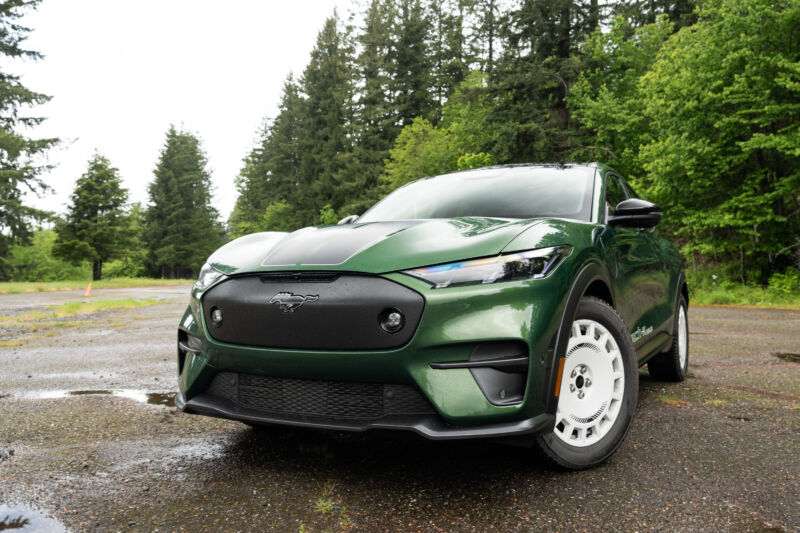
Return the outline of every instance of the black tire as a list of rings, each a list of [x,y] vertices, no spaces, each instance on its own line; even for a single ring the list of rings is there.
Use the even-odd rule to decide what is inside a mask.
[[[661,353],[649,360],[647,364],[649,374],[653,379],[661,381],[679,382],[685,380],[687,374],[689,361],[688,308],[685,298],[681,294],[674,316],[674,334],[672,344],[669,351]],[[686,355],[682,362],[680,352],[681,348],[680,344],[679,333],[680,310],[683,310],[683,316],[685,321],[686,333],[684,341],[685,345]]]
[[[594,467],[604,462],[614,453],[624,440],[633,418],[638,400],[638,368],[635,350],[629,333],[623,321],[613,308],[605,302],[593,297],[585,297],[580,302],[573,322],[586,319],[595,321],[606,328],[616,343],[621,356],[624,378],[623,394],[615,420],[605,434],[595,443],[576,447],[566,442],[555,433],[556,429],[537,436],[537,445],[544,457],[557,467],[569,470],[580,470]],[[561,390],[559,401],[570,391]],[[569,371],[565,365],[565,374]]]

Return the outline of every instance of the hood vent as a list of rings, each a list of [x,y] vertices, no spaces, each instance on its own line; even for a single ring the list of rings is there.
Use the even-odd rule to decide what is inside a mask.
[[[276,282],[318,282],[329,283],[335,281],[340,277],[341,273],[333,272],[304,272],[273,272],[260,275],[261,281],[265,283]]]

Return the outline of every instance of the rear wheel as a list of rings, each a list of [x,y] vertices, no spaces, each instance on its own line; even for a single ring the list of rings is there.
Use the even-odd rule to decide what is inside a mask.
[[[583,298],[580,303],[571,327],[561,382],[554,431],[538,437],[539,447],[551,461],[564,468],[577,470],[593,467],[605,461],[621,444],[631,423],[638,398],[638,370],[631,338],[622,320],[607,303],[595,298]]]
[[[655,380],[679,382],[685,380],[688,369],[688,356],[689,342],[688,327],[687,304],[685,298],[681,295],[674,319],[674,337],[670,351],[657,355],[647,362],[649,373]]]

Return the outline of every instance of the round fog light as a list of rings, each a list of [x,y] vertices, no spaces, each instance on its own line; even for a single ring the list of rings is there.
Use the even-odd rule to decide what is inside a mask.
[[[211,309],[210,317],[211,315],[212,324],[217,327],[221,325],[223,318],[221,309],[215,307]]]
[[[383,330],[389,333],[396,333],[403,328],[405,320],[401,311],[394,308],[387,308],[382,311],[379,317],[379,324]]]

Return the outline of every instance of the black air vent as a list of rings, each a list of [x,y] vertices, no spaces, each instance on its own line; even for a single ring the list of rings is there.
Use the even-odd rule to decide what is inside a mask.
[[[271,272],[260,275],[261,281],[266,283],[271,282],[278,282],[283,281],[296,282],[300,281],[311,282],[322,282],[326,283],[336,281],[341,274],[337,272]]]

